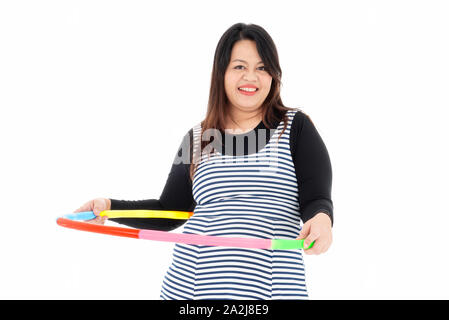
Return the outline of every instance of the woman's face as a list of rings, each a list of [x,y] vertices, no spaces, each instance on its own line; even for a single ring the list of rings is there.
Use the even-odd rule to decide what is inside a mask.
[[[230,107],[239,109],[241,111],[255,111],[263,104],[270,91],[272,78],[268,72],[264,70],[264,65],[258,53],[255,42],[251,40],[239,40],[234,45],[231,54],[230,62],[225,73],[224,79],[225,87],[225,91],[230,103]],[[251,87],[258,89],[255,91],[242,91],[241,87]],[[249,90],[255,90],[250,88]]]

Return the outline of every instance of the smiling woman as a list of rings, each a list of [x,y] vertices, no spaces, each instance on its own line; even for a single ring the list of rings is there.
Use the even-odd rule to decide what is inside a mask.
[[[331,228],[333,221],[333,204],[331,198],[331,166],[327,149],[309,117],[299,109],[284,107],[280,95],[281,70],[275,45],[268,33],[261,26],[239,23],[230,27],[221,37],[215,52],[208,107],[205,119],[193,126],[185,136],[176,156],[160,199],[132,201],[110,199],[97,201],[101,206],[97,210],[126,210],[135,209],[193,211],[193,216],[184,223],[183,233],[200,236],[237,237],[263,239],[297,239],[299,231],[306,248],[315,240],[313,247],[303,252],[317,254],[325,252],[331,244]],[[252,248],[221,247],[176,243],[173,254],[173,260],[164,277],[160,295],[161,299],[308,299],[302,251]],[[171,230],[181,226],[177,221],[148,221],[149,219],[119,219],[111,220],[137,228]],[[207,136],[211,129],[216,133],[212,149]],[[95,210],[95,201],[80,209]],[[235,130],[243,131],[243,134],[230,134]],[[243,142],[244,146],[236,145],[234,141]],[[244,139],[251,136],[256,139]]]
[[[225,128],[231,128],[235,126],[242,129],[242,125],[252,129],[262,118],[260,107],[266,99],[270,91],[272,82],[272,77],[265,69],[263,62],[259,56],[255,42],[251,40],[240,40],[234,44],[231,56],[231,62],[226,70],[224,78],[226,95],[229,100],[228,121]],[[247,119],[255,114],[255,118],[250,123]],[[242,119],[239,124],[233,119]]]

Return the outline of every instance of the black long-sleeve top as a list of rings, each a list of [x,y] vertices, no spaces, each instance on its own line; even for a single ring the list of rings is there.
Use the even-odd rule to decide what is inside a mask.
[[[300,208],[298,214],[304,223],[320,212],[326,213],[331,219],[333,226],[333,203],[331,199],[332,173],[331,163],[327,149],[324,143],[309,116],[299,109],[292,120],[290,135],[290,149],[295,169],[298,185],[299,202]],[[111,210],[133,210],[140,209],[186,211],[193,211],[196,205],[192,193],[192,182],[189,174],[190,164],[181,162],[177,159],[172,165],[164,188],[159,199],[131,200],[123,200],[111,199]],[[179,227],[187,220],[150,218],[111,218],[110,220],[136,228],[170,231]],[[193,127],[184,137],[176,155],[180,157],[188,138],[191,146],[193,139]],[[257,139],[259,130],[278,128],[280,120],[266,128],[262,120],[253,130]],[[224,153],[229,153],[224,148],[224,143],[235,136],[220,130],[224,137],[223,146]],[[248,154],[247,140],[245,140],[244,155]],[[265,144],[256,143],[258,149],[263,148]],[[267,135],[265,145],[270,139],[270,135]],[[235,155],[236,151],[232,150],[230,155]]]

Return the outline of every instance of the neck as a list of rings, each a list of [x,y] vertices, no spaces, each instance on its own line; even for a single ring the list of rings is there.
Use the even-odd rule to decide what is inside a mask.
[[[226,122],[226,126],[225,130],[226,132],[231,131],[236,131],[244,133],[249,131],[253,129],[259,124],[262,119],[262,114],[260,108],[256,109],[258,110],[250,111],[232,110],[228,115]]]

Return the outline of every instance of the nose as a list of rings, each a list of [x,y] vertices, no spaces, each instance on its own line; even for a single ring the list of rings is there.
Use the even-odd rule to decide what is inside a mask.
[[[255,72],[250,70],[248,70],[244,72],[243,79],[246,81],[257,81],[257,76]]]

